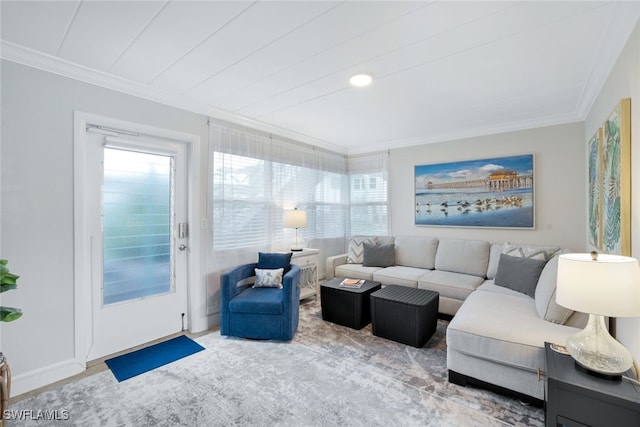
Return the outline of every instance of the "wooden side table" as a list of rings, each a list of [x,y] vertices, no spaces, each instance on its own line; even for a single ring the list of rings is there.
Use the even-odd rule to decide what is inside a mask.
[[[11,373],[9,365],[7,360],[1,352],[0,354],[0,427],[4,427],[5,423],[4,415],[4,411],[8,410],[11,385]]]
[[[640,386],[624,379],[620,381],[613,381],[599,378],[588,374],[576,368],[572,357],[558,353],[552,350],[549,343],[545,343],[545,353],[547,369],[547,380],[545,398],[545,418],[547,427],[560,425],[573,427],[578,426],[608,427],[613,426],[622,427],[627,426],[640,427]],[[629,370],[625,376],[633,378],[633,374]]]

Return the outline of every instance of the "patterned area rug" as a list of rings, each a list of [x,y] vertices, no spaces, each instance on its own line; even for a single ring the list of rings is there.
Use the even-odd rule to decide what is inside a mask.
[[[518,426],[543,425],[543,410],[523,405],[519,402],[484,390],[453,385],[447,382],[445,333],[447,322],[439,321],[437,332],[423,348],[419,349],[372,336],[370,325],[359,331],[322,321],[319,301],[310,301],[301,306],[300,326],[294,340],[289,343],[228,338],[214,332],[196,339],[206,350],[118,384],[110,371],[105,371],[16,403],[9,408],[16,414],[26,410],[33,417],[46,411],[63,419],[48,421],[45,413],[40,420],[9,420],[8,426],[40,426],[63,425],[96,426],[211,426],[223,425],[388,426],[495,426],[513,425]]]

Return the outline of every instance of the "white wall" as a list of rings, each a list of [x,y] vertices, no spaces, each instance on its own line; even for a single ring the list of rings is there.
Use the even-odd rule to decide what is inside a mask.
[[[201,171],[207,171],[208,130],[206,117],[144,100],[3,60],[2,65],[2,85],[1,182],[0,193],[2,201],[0,257],[10,259],[10,269],[21,276],[18,290],[2,294],[2,304],[23,308],[24,316],[13,323],[0,323],[1,349],[10,361],[14,376],[14,396],[38,383],[41,378],[63,377],[73,371],[72,360],[74,356],[74,287],[85,284],[74,284],[73,231],[73,115],[76,110],[196,135],[201,137],[201,152],[197,153]],[[206,217],[206,177],[201,177],[201,218]],[[202,288],[200,295],[204,295],[204,276],[196,279]],[[203,245],[210,240],[206,232],[200,232]]]
[[[640,95],[640,24],[638,24],[615,64],[604,86],[588,114],[584,123],[585,135],[589,138],[603,123],[620,100],[627,97],[631,97],[631,156],[632,170],[631,225],[631,242],[632,256],[640,259]],[[626,319],[618,319],[617,330],[617,337],[633,354],[636,360],[640,362],[640,318],[630,318]]]
[[[582,123],[569,124],[460,140],[392,150],[390,154],[390,181],[391,235],[430,235],[439,237],[480,239],[496,242],[510,241],[516,243],[559,245],[578,251],[585,250],[584,236],[586,223],[584,216],[585,197],[584,182],[586,165],[581,159],[586,155]],[[477,159],[534,153],[534,166],[535,230],[415,226],[414,221],[414,166],[419,165],[473,159]]]

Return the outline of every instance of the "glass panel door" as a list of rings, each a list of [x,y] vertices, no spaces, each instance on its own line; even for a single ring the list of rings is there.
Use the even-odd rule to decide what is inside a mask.
[[[106,305],[163,294],[174,291],[172,242],[173,194],[173,157],[115,148],[104,147],[103,207],[103,305]]]

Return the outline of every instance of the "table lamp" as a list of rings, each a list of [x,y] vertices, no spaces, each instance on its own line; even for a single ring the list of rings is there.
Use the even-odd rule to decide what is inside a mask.
[[[308,226],[307,217],[306,211],[295,208],[294,210],[285,211],[284,226],[286,228],[295,228],[296,232],[296,239],[295,246],[290,251],[302,251],[302,247],[299,243],[298,230],[300,228],[304,228]]]
[[[589,314],[588,323],[583,330],[567,338],[566,347],[578,367],[593,375],[617,381],[633,364],[633,358],[630,352],[610,335],[606,326],[604,317],[640,317],[640,267],[636,258],[592,252],[588,254],[564,254],[559,256],[556,302],[564,307]]]

